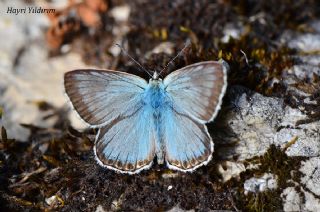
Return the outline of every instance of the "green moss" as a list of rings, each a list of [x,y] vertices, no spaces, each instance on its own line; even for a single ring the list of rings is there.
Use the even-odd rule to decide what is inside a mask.
[[[271,190],[267,190],[263,192],[257,193],[250,193],[246,195],[244,194],[244,190],[242,186],[238,186],[238,187],[235,193],[236,204],[239,209],[246,211],[273,211],[282,210],[282,200],[280,196],[282,190],[290,186],[292,186],[288,179],[298,180],[300,176],[299,176],[298,172],[293,172],[300,167],[300,164],[304,157],[288,157],[283,150],[273,145],[271,145],[268,151],[264,155],[259,157],[255,157],[251,159],[246,161],[246,163],[251,164],[260,164],[260,166],[256,169],[249,170],[241,174],[241,178],[240,182],[233,180],[227,183],[228,188],[237,186],[235,185],[243,185],[246,180],[252,177],[257,177],[261,176],[265,173],[272,173],[277,177],[277,181],[278,185],[277,189]]]
[[[251,89],[268,96],[282,96],[286,93],[284,88],[279,90],[279,84],[271,83],[276,79],[281,80],[283,72],[294,65],[294,61],[292,56],[295,52],[295,51],[284,46],[276,48],[270,48],[269,43],[264,38],[255,36],[252,26],[248,26],[248,32],[244,33],[238,40],[232,39],[227,43],[219,43],[219,50],[215,58],[222,58],[228,62],[232,71],[229,77],[230,84],[240,84]]]

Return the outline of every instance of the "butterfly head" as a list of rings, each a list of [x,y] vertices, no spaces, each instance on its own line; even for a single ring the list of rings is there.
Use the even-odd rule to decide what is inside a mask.
[[[153,74],[152,78],[150,78],[149,83],[150,86],[153,87],[159,87],[162,83],[162,79],[161,79],[159,74],[157,74],[159,73],[155,71]]]
[[[154,71],[152,78],[152,80],[159,80],[159,76],[160,76],[157,71]]]

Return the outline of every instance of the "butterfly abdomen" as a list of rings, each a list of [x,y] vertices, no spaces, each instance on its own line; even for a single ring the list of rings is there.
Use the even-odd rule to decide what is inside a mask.
[[[162,141],[163,127],[165,114],[168,110],[168,108],[172,107],[172,102],[169,97],[166,91],[161,79],[157,80],[158,79],[151,79],[149,82],[148,87],[145,89],[143,97],[144,105],[149,108],[148,109],[148,110],[152,111],[152,117],[153,121],[150,123],[153,123],[156,134],[156,152],[157,160],[158,164],[163,164],[164,162],[164,145]]]

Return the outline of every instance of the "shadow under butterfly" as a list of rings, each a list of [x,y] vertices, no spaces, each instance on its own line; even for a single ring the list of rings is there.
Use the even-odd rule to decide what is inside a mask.
[[[159,164],[167,163],[168,168],[185,172],[192,171],[201,166],[206,164],[211,160],[214,149],[214,145],[205,124],[213,120],[219,111],[227,85],[227,64],[223,61],[219,62],[211,61],[205,61],[186,66],[173,72],[163,79],[159,78],[160,73],[155,72],[148,82],[138,76],[118,71],[85,69],[67,72],[64,77],[65,90],[74,108],[82,119],[91,127],[99,128],[95,141],[94,148],[95,157],[99,165],[123,173],[134,174],[151,167],[155,155]]]

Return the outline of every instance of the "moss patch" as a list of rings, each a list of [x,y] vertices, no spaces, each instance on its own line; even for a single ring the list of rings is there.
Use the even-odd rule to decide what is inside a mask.
[[[288,181],[288,179],[292,179],[295,181],[299,182],[300,176],[298,170],[300,167],[302,159],[303,160],[307,158],[303,157],[288,157],[283,150],[273,145],[271,145],[267,152],[263,156],[257,157],[247,160],[246,164],[260,164],[259,168],[255,169],[248,170],[245,172],[241,173],[241,180],[239,181],[234,180],[234,179],[227,183],[227,188],[229,189],[234,188],[234,198],[237,202],[236,205],[240,207],[241,210],[248,211],[279,211],[283,210],[282,205],[282,199],[280,196],[283,190],[284,189],[291,186],[295,186],[293,183]],[[277,181],[278,185],[277,189],[271,190],[267,190],[263,192],[259,193],[248,193],[248,195],[244,195],[244,187],[243,189],[244,182],[252,177],[258,177],[263,175],[265,173],[272,173],[277,177]],[[241,185],[237,189],[235,185]]]

